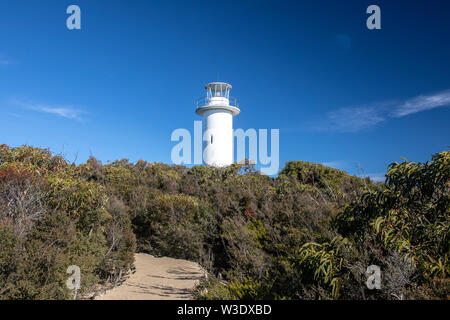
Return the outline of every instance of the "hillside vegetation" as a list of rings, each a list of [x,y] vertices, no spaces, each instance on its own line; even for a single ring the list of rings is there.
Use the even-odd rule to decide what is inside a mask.
[[[200,284],[195,293],[197,299],[448,299],[450,290],[449,273],[449,223],[450,151],[435,154],[429,163],[402,162],[391,164],[386,174],[386,182],[377,184],[322,165],[298,161],[289,162],[276,178],[261,175],[251,166],[233,165],[225,168],[172,166],[139,161],[134,164],[122,159],[105,165],[91,157],[85,164],[75,165],[45,150],[26,146],[15,148],[0,144],[0,299],[72,299],[72,292],[66,288],[67,266],[74,265],[80,266],[82,279],[81,296],[91,291],[96,284],[116,283],[131,268],[135,251],[196,261],[212,275]],[[378,265],[382,273],[381,290],[368,290],[366,270],[369,265]]]

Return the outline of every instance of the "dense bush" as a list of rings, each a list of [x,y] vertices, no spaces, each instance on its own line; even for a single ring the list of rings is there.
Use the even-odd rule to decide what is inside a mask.
[[[128,270],[132,263],[135,246],[135,239],[131,229],[130,215],[124,205],[119,209],[112,203],[114,196],[109,194],[103,185],[83,177],[82,168],[68,163],[61,157],[52,155],[48,150],[25,147],[11,149],[2,144],[0,151],[0,299],[64,299],[72,297],[72,293],[66,288],[67,268],[71,265],[79,265],[81,272],[81,294],[87,293],[99,282],[116,281],[123,271]]]
[[[432,161],[427,163],[419,163],[407,162],[391,164],[386,175],[386,183],[383,189],[377,192],[366,192],[359,201],[351,204],[336,219],[336,226],[340,233],[350,239],[358,246],[358,250],[368,252],[368,248],[364,244],[364,239],[371,239],[373,248],[377,248],[379,254],[372,259],[387,269],[386,277],[392,281],[385,284],[385,298],[405,296],[411,298],[446,298],[450,291],[449,275],[450,271],[449,257],[450,231],[450,200],[449,196],[450,180],[450,152],[442,152],[432,157]]]
[[[135,250],[155,255],[187,259],[199,262],[211,275],[196,288],[195,296],[200,299],[361,299],[448,298],[449,286],[449,152],[439,153],[428,163],[396,162],[388,168],[386,183],[373,184],[369,179],[361,179],[341,171],[316,164],[298,161],[289,162],[276,178],[261,175],[248,165],[234,165],[224,168],[197,166],[191,168],[139,161],[134,164],[125,159],[104,165],[94,158],[81,165],[70,164],[46,150],[24,147],[11,149],[3,144],[0,148],[0,279],[0,298],[50,299],[71,298],[71,293],[65,288],[66,268],[74,263],[82,269],[82,290],[87,293],[96,283],[105,282],[115,283],[132,264]],[[366,286],[366,267],[374,264],[380,266],[382,273],[382,290],[369,290]]]

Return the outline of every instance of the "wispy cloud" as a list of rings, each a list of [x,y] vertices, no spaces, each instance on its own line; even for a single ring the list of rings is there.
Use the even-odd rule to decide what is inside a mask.
[[[401,105],[397,107],[392,114],[392,116],[397,117],[402,117],[411,114],[440,107],[446,106],[450,106],[450,90],[445,90],[447,91],[440,92],[433,95],[425,96],[422,95],[406,101]]]
[[[423,111],[441,107],[450,106],[450,89],[430,95],[423,95],[399,102],[391,101],[387,101],[366,106],[341,108],[327,113],[324,117],[312,124],[310,128],[315,131],[357,132],[365,129],[372,128],[386,121],[391,118],[399,118]]]
[[[51,114],[62,117],[68,119],[82,120],[82,115],[84,115],[87,113],[85,111],[68,106],[55,106],[44,104],[34,104],[14,99],[10,101],[13,103],[13,104],[26,109],[38,112]]]
[[[385,118],[379,108],[375,107],[367,107],[365,108],[344,108],[334,111],[328,113],[326,118],[324,122],[316,127],[319,131],[326,131],[330,130],[344,132],[354,132],[359,131],[368,127],[372,127],[376,125],[381,122],[385,121]]]

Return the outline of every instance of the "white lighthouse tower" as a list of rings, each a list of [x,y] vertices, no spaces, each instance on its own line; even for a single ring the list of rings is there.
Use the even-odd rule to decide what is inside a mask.
[[[199,115],[204,117],[203,123],[204,141],[204,148],[203,157],[205,164],[221,167],[233,164],[233,117],[239,114],[240,110],[236,99],[230,97],[230,91],[232,87],[230,84],[219,82],[214,82],[206,85],[206,96],[198,100],[196,112]]]

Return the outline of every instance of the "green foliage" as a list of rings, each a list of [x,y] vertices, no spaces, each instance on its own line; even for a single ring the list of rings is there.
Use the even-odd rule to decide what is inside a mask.
[[[348,178],[348,174],[342,171],[328,167],[323,165],[300,161],[289,161],[280,173],[280,176],[284,176],[282,175],[293,177],[301,184],[306,185],[315,185],[321,188],[325,187],[328,185],[336,186],[346,178]]]
[[[229,285],[229,289],[232,299],[241,300],[259,300],[268,299],[272,298],[272,287],[273,283],[264,281],[259,281],[249,277],[245,277],[242,281],[235,280]]]
[[[90,292],[93,286],[100,282],[115,281],[122,271],[127,271],[133,262],[133,256],[135,249],[135,239],[131,229],[131,220],[126,208],[120,215],[106,204],[114,196],[109,194],[103,185],[91,179],[92,175],[86,176],[86,168],[69,165],[62,157],[54,156],[47,150],[32,148],[27,146],[13,149],[1,144],[0,149],[0,249],[0,299],[69,299],[73,297],[71,292],[66,288],[67,268],[71,265],[79,265],[81,272],[81,295]]]
[[[448,277],[450,272],[449,257],[450,229],[450,204],[449,200],[450,174],[450,151],[439,153],[432,157],[432,161],[425,163],[404,162],[391,164],[386,175],[386,184],[382,190],[374,192],[368,192],[362,196],[361,201],[351,204],[336,218],[336,226],[341,233],[351,238],[358,243],[362,242],[364,237],[371,236],[377,241],[381,250],[386,253],[391,252],[399,253],[403,258],[415,271],[413,276],[419,288],[415,288],[413,292],[409,292],[407,287],[404,291],[413,297],[418,291],[433,287],[438,283],[448,287]],[[436,288],[436,293],[441,289]]]
[[[303,279],[305,284],[310,283],[319,285],[331,292],[330,297],[333,298],[338,298],[340,295],[340,291],[343,281],[341,272],[342,272],[344,260],[343,251],[350,245],[348,240],[339,236],[329,242],[325,242],[320,244],[316,243],[305,243],[300,249],[298,253],[292,260],[294,267]]]
[[[198,300],[231,300],[232,298],[229,287],[227,285],[216,278],[210,277],[211,278],[201,280],[198,286],[194,289],[193,294],[194,298]]]
[[[69,265],[78,265],[82,272],[82,294],[87,293],[98,283],[116,283],[132,264],[135,251],[198,261],[211,275],[201,282],[194,292],[196,299],[346,299],[449,298],[449,194],[450,152],[438,153],[427,163],[397,162],[389,166],[385,183],[374,184],[368,179],[362,179],[326,166],[299,161],[288,162],[277,178],[258,174],[252,165],[233,165],[223,168],[203,166],[185,167],[139,161],[134,164],[124,159],[104,165],[92,157],[84,164],[73,165],[46,150],[28,147],[12,148],[0,144],[0,268],[0,299],[71,299],[73,294],[65,288],[66,270]],[[382,290],[369,291],[366,287],[366,267],[373,264],[380,265],[383,276]]]

